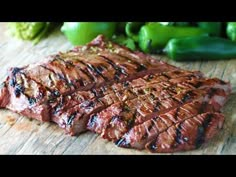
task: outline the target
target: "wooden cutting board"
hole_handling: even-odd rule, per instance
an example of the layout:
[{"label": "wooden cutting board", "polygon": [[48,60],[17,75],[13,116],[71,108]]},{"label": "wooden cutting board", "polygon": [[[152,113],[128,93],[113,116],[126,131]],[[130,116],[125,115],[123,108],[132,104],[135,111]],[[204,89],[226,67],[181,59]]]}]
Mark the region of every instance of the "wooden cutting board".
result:
[{"label": "wooden cutting board", "polygon": [[[27,118],[7,110],[3,109],[0,112],[0,154],[150,154],[149,152],[126,149],[116,147],[113,143],[109,142],[90,132],[85,133],[77,137],[71,137],[65,134],[63,130],[53,123],[41,123],[38,121]],[[197,150],[179,153],[174,154],[236,154],[236,60],[209,61],[185,62],[177,63],[169,60],[165,56],[162,60],[167,60],[171,64],[190,70],[200,70],[208,76],[211,77],[217,77],[231,82],[233,88],[233,92],[223,110],[224,114],[226,115],[226,119],[223,130],[212,140]],[[57,30],[51,35],[34,47],[30,42],[23,42],[15,39],[6,34],[6,25],[0,22],[0,82],[5,78],[9,67],[17,66],[21,66],[39,61],[42,57],[72,48],[72,47],[59,30]]]}]

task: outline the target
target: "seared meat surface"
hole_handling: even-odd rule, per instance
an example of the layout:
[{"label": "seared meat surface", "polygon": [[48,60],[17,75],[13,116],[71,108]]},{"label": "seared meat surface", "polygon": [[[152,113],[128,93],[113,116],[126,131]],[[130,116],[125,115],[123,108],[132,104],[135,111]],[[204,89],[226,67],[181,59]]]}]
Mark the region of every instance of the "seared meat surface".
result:
[{"label": "seared meat surface", "polygon": [[171,152],[187,150],[197,148],[203,143],[213,137],[223,125],[224,117],[220,111],[232,90],[230,84],[216,78],[205,78],[200,71],[187,71],[137,51],[133,52],[126,48],[105,40],[103,36],[99,36],[85,46],[79,46],[67,52],[53,55],[38,63],[19,68],[11,68],[7,77],[0,87],[0,107],[9,109],[20,114],[43,121],[54,121],[70,135],[77,135],[84,131],[89,130],[99,134],[104,138],[113,142],[120,147],[142,149],[146,148],[152,152]]}]

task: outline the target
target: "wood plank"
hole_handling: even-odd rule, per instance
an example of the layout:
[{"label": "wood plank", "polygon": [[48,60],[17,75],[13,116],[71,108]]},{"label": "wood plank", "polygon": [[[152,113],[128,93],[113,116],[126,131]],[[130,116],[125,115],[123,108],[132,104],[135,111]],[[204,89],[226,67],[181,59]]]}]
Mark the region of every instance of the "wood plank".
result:
[{"label": "wood plank", "polygon": [[[53,123],[44,123],[24,117],[10,111],[4,109],[0,111],[0,154],[134,154],[138,155],[143,154],[152,154],[146,151],[141,151],[116,147],[113,143],[109,142],[90,132],[87,132],[77,137],[71,137],[65,134],[63,130]],[[207,61],[183,62],[177,62],[169,60],[166,56],[162,56],[162,60],[185,69],[196,70],[202,71],[206,76],[222,78],[223,80],[230,81],[233,89],[233,93],[225,106],[224,105],[223,112],[226,117],[225,123],[222,131],[212,140],[197,150],[185,152],[173,153],[177,154],[236,154],[236,111],[235,107],[236,103],[236,60]],[[1,39],[0,44],[0,66],[1,70],[0,75],[0,82],[6,77],[8,68],[15,66],[21,66],[40,61],[48,55],[56,53],[59,51],[65,51],[72,48],[72,46],[61,33],[59,30],[56,31],[46,39],[35,46],[28,42],[23,42],[13,38],[6,34],[6,27],[4,23],[0,23],[0,35]]]}]

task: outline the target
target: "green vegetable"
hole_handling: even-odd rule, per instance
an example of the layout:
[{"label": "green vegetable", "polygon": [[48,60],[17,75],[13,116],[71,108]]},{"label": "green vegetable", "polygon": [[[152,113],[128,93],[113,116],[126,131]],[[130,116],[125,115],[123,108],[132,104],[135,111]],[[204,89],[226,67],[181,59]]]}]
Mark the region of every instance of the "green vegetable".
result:
[{"label": "green vegetable", "polygon": [[208,35],[215,36],[221,36],[222,30],[222,23],[220,22],[198,22],[198,24],[197,22],[198,26],[204,30],[208,33],[210,34]]},{"label": "green vegetable", "polygon": [[97,35],[102,34],[108,38],[111,38],[114,33],[116,30],[116,23],[112,22],[64,22],[63,26],[62,26],[61,30],[65,35],[70,42],[74,45],[83,45],[89,42],[97,36]]},{"label": "green vegetable", "polygon": [[125,31],[127,36],[131,38],[135,41],[137,42],[138,41],[138,37],[137,34],[142,26],[146,23],[143,22],[128,22],[125,27]]},{"label": "green vegetable", "polygon": [[174,26],[189,26],[192,24],[189,22],[158,22],[163,25]]},{"label": "green vegetable", "polygon": [[200,36],[196,36],[194,37],[188,37],[176,39],[171,39],[168,43],[164,50],[170,58],[177,61],[181,61],[186,60],[186,61],[191,60],[205,59],[210,60],[227,59],[236,58],[236,42],[230,41],[230,40],[218,37]]},{"label": "green vegetable", "polygon": [[34,44],[36,44],[45,36],[49,29],[50,23],[48,22],[9,22],[8,25],[8,29],[11,35],[12,35],[20,39],[25,40],[32,40]]},{"label": "green vegetable", "polygon": [[150,23],[141,27],[141,28],[138,34],[139,47],[140,47],[142,51],[147,52],[155,52],[159,51],[164,48],[168,41],[173,38],[178,38],[190,36],[208,35],[204,30],[196,27],[184,27],[166,26],[162,25],[159,23]]},{"label": "green vegetable", "polygon": [[125,29],[127,22],[117,22],[117,25],[116,34],[125,34]]},{"label": "green vegetable", "polygon": [[113,39],[113,41],[121,45],[123,45],[132,50],[136,50],[136,45],[134,40],[128,37],[123,36],[125,35],[121,35],[119,36],[115,36]]},{"label": "green vegetable", "polygon": [[232,40],[232,41],[236,41],[236,22],[228,22],[227,24],[226,31],[228,38]]}]

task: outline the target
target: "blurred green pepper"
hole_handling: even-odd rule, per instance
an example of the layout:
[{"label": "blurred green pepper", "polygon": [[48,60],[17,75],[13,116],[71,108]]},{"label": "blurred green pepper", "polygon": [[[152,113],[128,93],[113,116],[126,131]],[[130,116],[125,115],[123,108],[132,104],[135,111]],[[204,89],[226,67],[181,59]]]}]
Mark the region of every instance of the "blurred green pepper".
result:
[{"label": "blurred green pepper", "polygon": [[127,23],[128,22],[117,22],[117,28],[116,26],[117,30],[116,28],[116,34],[125,34],[125,27]]},{"label": "blurred green pepper", "polygon": [[173,38],[178,38],[192,36],[199,36],[203,35],[207,36],[209,34],[202,29],[195,27],[186,27],[182,26],[178,27],[174,26],[166,26],[162,25],[159,23],[149,23],[143,26],[142,26],[138,34],[138,40],[140,49],[145,52],[149,52],[153,53],[158,52],[163,49],[169,40]]},{"label": "blurred green pepper", "polygon": [[193,37],[188,37],[176,39],[171,39],[166,46],[164,50],[164,51],[169,57],[170,58],[176,61],[182,61],[199,60],[203,59],[208,60],[212,60],[229,59],[236,58],[236,42],[230,41],[230,40],[218,37],[200,36],[197,36]]},{"label": "blurred green pepper", "polygon": [[126,26],[125,27],[125,31],[127,36],[131,38],[135,41],[138,42],[138,36],[137,34],[142,26],[145,25],[145,22],[127,22]]},{"label": "blurred green pepper", "polygon": [[41,39],[48,31],[51,24],[50,22],[9,22],[7,26],[8,26],[8,31],[9,29],[10,34],[20,39],[25,40],[32,40],[34,44],[38,43]]},{"label": "blurred green pepper", "polygon": [[89,42],[93,39],[100,34],[102,34],[108,38],[111,38],[114,33],[115,33],[116,29],[116,23],[112,22],[64,22],[63,26],[62,26],[61,30],[65,35],[70,42],[74,45],[83,45]]},{"label": "blurred green pepper", "polygon": [[191,26],[191,22],[158,22],[163,25],[174,26]]},{"label": "blurred green pepper", "polygon": [[215,36],[221,36],[222,28],[222,23],[220,22],[199,22],[197,23],[199,27],[206,31],[208,33],[210,34],[208,35]]},{"label": "blurred green pepper", "polygon": [[236,41],[236,22],[228,22],[227,24],[226,31],[228,38],[232,40],[232,41]]}]

